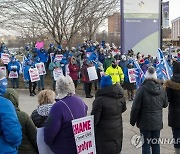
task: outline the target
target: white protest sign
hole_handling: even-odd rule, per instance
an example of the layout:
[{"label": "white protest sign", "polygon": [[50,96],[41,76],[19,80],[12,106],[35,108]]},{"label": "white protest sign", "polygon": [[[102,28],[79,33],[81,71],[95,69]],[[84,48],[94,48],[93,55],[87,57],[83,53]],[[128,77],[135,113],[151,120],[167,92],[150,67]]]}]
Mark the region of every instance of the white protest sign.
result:
[{"label": "white protest sign", "polygon": [[39,73],[37,68],[31,68],[30,70],[29,68],[29,73],[31,82],[35,82],[40,80]]},{"label": "white protest sign", "polygon": [[135,83],[136,81],[135,70],[133,69],[128,69],[128,75],[130,83]]},{"label": "white protest sign", "polygon": [[18,72],[16,71],[10,71],[9,76],[10,79],[17,78],[18,78]]},{"label": "white protest sign", "polygon": [[5,77],[6,75],[6,68],[7,67],[3,66],[1,68],[0,66],[0,70],[2,70]]},{"label": "white protest sign", "polygon": [[95,66],[91,67],[88,67],[87,70],[89,78],[89,81],[96,80],[98,79],[97,72]]},{"label": "white protest sign", "polygon": [[46,73],[45,67],[43,62],[35,64],[35,67],[38,69],[39,75],[45,75]]},{"label": "white protest sign", "polygon": [[52,63],[53,62],[52,57],[53,59],[54,53],[50,53],[50,58]]},{"label": "white protest sign", "polygon": [[60,76],[64,75],[63,74],[62,68],[57,68],[53,70],[53,76],[55,81],[57,81],[57,80],[59,77]]},{"label": "white protest sign", "polygon": [[4,64],[8,64],[10,61],[10,55],[5,53],[2,53],[1,56],[1,58]]},{"label": "white protest sign", "polygon": [[95,136],[94,133],[94,116],[88,116],[86,117],[81,118],[73,120],[72,119],[72,123],[73,131],[75,139],[77,151],[78,154],[96,154]]},{"label": "white protest sign", "polygon": [[63,56],[62,54],[56,54],[55,58],[56,60],[56,61],[60,62],[62,60]]}]

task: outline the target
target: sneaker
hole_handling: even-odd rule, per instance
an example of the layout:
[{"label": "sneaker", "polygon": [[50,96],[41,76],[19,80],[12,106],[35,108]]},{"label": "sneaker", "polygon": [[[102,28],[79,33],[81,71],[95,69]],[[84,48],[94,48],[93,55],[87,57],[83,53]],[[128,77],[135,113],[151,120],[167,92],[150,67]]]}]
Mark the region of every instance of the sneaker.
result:
[{"label": "sneaker", "polygon": [[32,93],[30,93],[30,96],[34,96],[34,94]]},{"label": "sneaker", "polygon": [[34,93],[33,91],[32,94],[36,95],[35,91]]}]

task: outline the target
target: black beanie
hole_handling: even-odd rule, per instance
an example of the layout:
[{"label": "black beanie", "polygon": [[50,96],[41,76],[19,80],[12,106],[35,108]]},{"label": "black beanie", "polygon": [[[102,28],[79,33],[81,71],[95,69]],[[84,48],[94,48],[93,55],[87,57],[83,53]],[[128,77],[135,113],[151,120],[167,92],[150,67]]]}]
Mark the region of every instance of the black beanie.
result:
[{"label": "black beanie", "polygon": [[180,62],[174,62],[173,67],[173,75],[180,74]]}]

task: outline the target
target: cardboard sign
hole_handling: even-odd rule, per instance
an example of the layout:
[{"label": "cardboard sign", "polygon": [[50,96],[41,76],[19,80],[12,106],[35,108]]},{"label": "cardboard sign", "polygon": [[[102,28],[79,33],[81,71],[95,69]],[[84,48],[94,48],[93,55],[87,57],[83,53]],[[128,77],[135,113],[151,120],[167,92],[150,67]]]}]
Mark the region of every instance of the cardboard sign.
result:
[{"label": "cardboard sign", "polygon": [[135,70],[133,69],[128,69],[128,75],[130,83],[135,83],[136,81]]},{"label": "cardboard sign", "polygon": [[0,66],[0,70],[2,70],[5,77],[6,75],[6,68],[7,67],[3,66],[1,68]]},{"label": "cardboard sign", "polygon": [[10,79],[17,78],[18,78],[18,72],[17,71],[13,72],[15,71],[10,71],[9,76]]},{"label": "cardboard sign", "polygon": [[8,64],[10,61],[10,55],[5,53],[2,53],[1,56],[1,58],[4,64]]},{"label": "cardboard sign", "polygon": [[89,81],[97,80],[98,79],[97,72],[95,66],[91,67],[88,67],[87,70],[89,78]]},{"label": "cardboard sign", "polygon": [[56,60],[56,61],[60,62],[62,60],[63,56],[62,54],[57,54],[55,58]]},{"label": "cardboard sign", "polygon": [[86,117],[81,118],[73,120],[72,119],[72,123],[73,131],[75,139],[77,151],[78,154],[96,154],[95,136],[94,133],[94,116],[88,116]]},{"label": "cardboard sign", "polygon": [[33,68],[29,69],[30,78],[31,82],[35,82],[40,80],[39,73],[37,68]]},{"label": "cardboard sign", "polygon": [[57,81],[57,80],[59,77],[60,76],[64,75],[63,74],[62,68],[57,68],[53,70],[53,76],[55,81]]},{"label": "cardboard sign", "polygon": [[35,67],[38,69],[39,75],[45,75],[46,73],[45,67],[43,62],[35,64]]}]

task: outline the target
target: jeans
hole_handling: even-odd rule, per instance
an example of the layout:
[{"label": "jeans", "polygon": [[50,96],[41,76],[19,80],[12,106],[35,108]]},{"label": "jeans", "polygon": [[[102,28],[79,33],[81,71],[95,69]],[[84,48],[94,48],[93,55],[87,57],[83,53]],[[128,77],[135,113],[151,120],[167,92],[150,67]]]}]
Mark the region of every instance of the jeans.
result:
[{"label": "jeans", "polygon": [[38,88],[40,91],[41,87],[43,91],[44,89],[44,75],[40,75],[40,80],[38,82]]},{"label": "jeans", "polygon": [[143,134],[144,138],[144,143],[142,147],[142,154],[151,154],[151,150],[152,152],[152,154],[160,154],[160,146],[158,142],[160,135],[160,130],[152,131],[144,130],[140,130],[140,133]]},{"label": "jeans", "polygon": [[173,137],[175,141],[174,148],[180,148],[180,128],[172,128]]},{"label": "jeans", "polygon": [[11,84],[13,88],[19,88],[19,78],[12,78],[11,80]]}]

